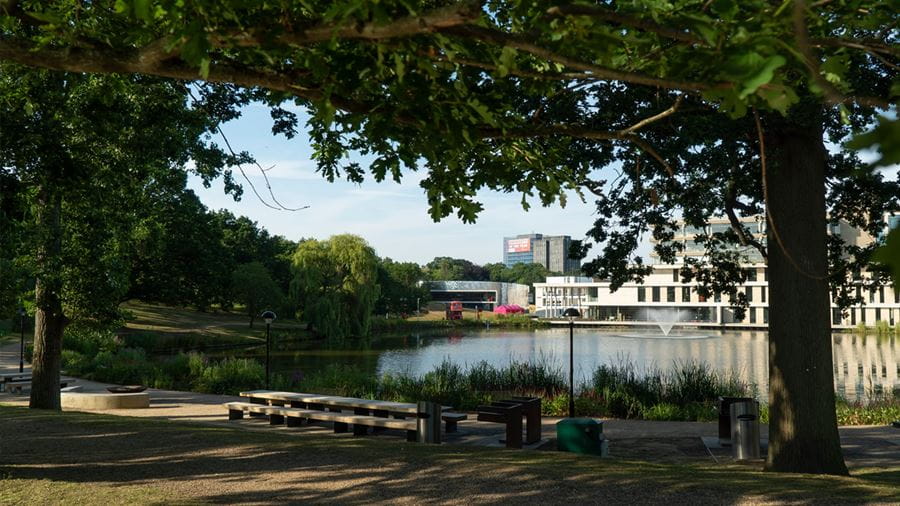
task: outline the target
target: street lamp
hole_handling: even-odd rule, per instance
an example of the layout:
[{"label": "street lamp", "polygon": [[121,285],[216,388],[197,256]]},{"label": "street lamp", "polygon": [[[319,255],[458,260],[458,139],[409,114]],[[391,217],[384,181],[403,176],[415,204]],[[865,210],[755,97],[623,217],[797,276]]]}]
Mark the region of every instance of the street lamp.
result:
[{"label": "street lamp", "polygon": [[268,310],[263,312],[261,316],[264,320],[266,324],[266,389],[270,389],[270,325],[276,318],[276,314],[272,311]]},{"label": "street lamp", "polygon": [[570,322],[570,344],[569,348],[570,362],[569,366],[570,371],[569,378],[570,387],[569,398],[569,418],[574,418],[575,414],[574,387],[574,355],[573,346],[574,320],[581,316],[579,311],[575,308],[571,307],[565,310],[563,314]]},{"label": "street lamp", "polygon": [[20,352],[19,373],[23,373],[24,367],[24,330],[26,311],[24,307],[20,307],[18,311],[20,318]]}]

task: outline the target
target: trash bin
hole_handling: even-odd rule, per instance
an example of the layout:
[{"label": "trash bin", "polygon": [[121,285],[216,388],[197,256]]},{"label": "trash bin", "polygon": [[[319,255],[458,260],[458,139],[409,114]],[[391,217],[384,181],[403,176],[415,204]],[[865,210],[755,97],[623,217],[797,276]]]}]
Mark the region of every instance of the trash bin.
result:
[{"label": "trash bin", "polygon": [[441,405],[437,403],[424,401],[418,401],[417,426],[418,442],[424,443],[441,444]]},{"label": "trash bin", "polygon": [[730,408],[733,403],[740,402],[750,402],[754,399],[747,397],[719,397],[718,422],[718,435],[720,445],[725,446],[731,445],[732,429],[732,421]]},{"label": "trash bin", "polygon": [[602,422],[589,418],[565,418],[556,423],[557,435],[557,449],[561,451],[602,456],[606,456],[608,452],[608,446],[602,435]]},{"label": "trash bin", "polygon": [[737,416],[736,430],[733,435],[733,456],[735,460],[741,460],[760,459],[759,421],[757,415],[749,414],[743,414]]}]

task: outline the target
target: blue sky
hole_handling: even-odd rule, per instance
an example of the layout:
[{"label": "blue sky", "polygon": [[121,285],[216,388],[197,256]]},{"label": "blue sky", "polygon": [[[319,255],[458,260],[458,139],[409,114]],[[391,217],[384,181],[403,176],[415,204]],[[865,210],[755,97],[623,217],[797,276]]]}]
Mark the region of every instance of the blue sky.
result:
[{"label": "blue sky", "polygon": [[[223,130],[236,151],[249,151],[264,168],[272,168],[267,172],[275,197],[287,208],[310,206],[302,211],[290,212],[267,208],[254,196],[245,180],[236,172],[236,177],[244,187],[244,196],[238,203],[225,194],[219,181],[208,189],[203,187],[198,178],[190,178],[189,185],[210,209],[226,209],[256,221],[270,232],[295,240],[302,238],[326,239],[338,233],[352,233],[365,238],[376,250],[379,256],[424,264],[439,256],[462,258],[481,264],[502,261],[502,237],[525,233],[541,233],[549,235],[567,235],[580,239],[593,223],[594,201],[582,202],[575,193],[570,194],[565,209],[558,204],[543,208],[535,198],[528,212],[520,206],[520,195],[483,191],[478,195],[485,208],[475,224],[465,224],[453,215],[435,224],[428,215],[425,194],[418,184],[423,175],[413,172],[408,173],[401,183],[367,181],[360,185],[341,180],[329,183],[316,172],[308,137],[302,132],[291,140],[271,134],[271,120],[267,108],[261,105],[251,105],[245,109],[242,117],[225,125]],[[246,166],[245,170],[251,181],[267,201],[272,201],[256,166]],[[898,180],[898,166],[883,170],[889,179]],[[646,257],[650,247],[646,243],[637,250]]]},{"label": "blue sky", "polygon": [[[435,224],[428,214],[425,193],[418,185],[421,174],[410,172],[401,183],[367,181],[360,185],[343,181],[328,182],[316,172],[308,137],[302,133],[290,140],[272,134],[268,110],[259,104],[245,108],[243,117],[225,125],[223,129],[234,149],[249,151],[264,168],[274,167],[267,172],[276,198],[286,207],[291,208],[309,205],[309,209],[293,212],[270,210],[256,198],[239,173],[235,175],[244,187],[244,195],[240,203],[225,195],[220,182],[208,189],[204,188],[198,178],[191,178],[189,185],[210,209],[225,208],[256,221],[272,233],[296,240],[303,238],[325,239],[337,233],[353,233],[366,239],[382,257],[425,263],[437,256],[464,258],[480,264],[502,261],[502,237],[531,232],[582,238],[593,222],[594,202],[582,203],[574,193],[570,195],[565,209],[556,204],[544,209],[535,198],[528,213],[520,205],[520,195],[483,191],[479,196],[485,208],[475,224],[465,224],[453,215]],[[246,166],[245,171],[262,195],[270,200],[257,167]]]}]

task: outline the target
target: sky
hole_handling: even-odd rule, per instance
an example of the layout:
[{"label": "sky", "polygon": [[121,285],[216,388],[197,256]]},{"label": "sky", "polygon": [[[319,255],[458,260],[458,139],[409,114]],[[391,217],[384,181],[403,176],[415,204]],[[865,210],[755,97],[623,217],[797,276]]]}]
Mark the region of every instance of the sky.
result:
[{"label": "sky", "polygon": [[[287,208],[310,206],[303,210],[291,212],[267,208],[254,194],[239,172],[235,171],[236,180],[244,185],[244,194],[240,202],[225,194],[220,180],[207,190],[196,176],[189,179],[189,186],[211,210],[227,209],[238,215],[247,216],[272,233],[294,240],[302,238],[326,239],[334,234],[351,233],[364,237],[380,256],[423,264],[438,256],[463,258],[479,264],[502,262],[502,237],[530,233],[541,233],[547,235],[568,235],[580,240],[593,223],[594,201],[581,202],[576,194],[570,194],[565,209],[557,203],[545,209],[536,198],[527,212],[521,206],[521,195],[486,191],[478,194],[484,208],[475,224],[466,224],[453,215],[436,223],[430,218],[424,190],[418,186],[423,174],[409,172],[399,185],[391,180],[380,183],[370,180],[359,185],[342,180],[330,183],[316,172],[308,139],[302,132],[293,139],[272,135],[268,109],[260,105],[251,105],[245,109],[242,117],[223,126],[223,130],[235,151],[249,151],[266,171],[275,197]],[[244,166],[249,179],[268,202],[272,201],[260,172],[256,166]]]},{"label": "sky", "polygon": [[[526,212],[520,204],[521,195],[482,191],[478,196],[485,209],[474,224],[466,224],[452,215],[436,223],[430,218],[424,190],[417,185],[424,174],[408,172],[400,184],[390,181],[380,183],[370,180],[358,185],[341,179],[331,183],[316,173],[309,140],[302,130],[293,140],[271,134],[271,119],[265,105],[253,104],[244,109],[242,117],[223,125],[223,130],[235,151],[246,151],[253,155],[266,172],[276,199],[287,208],[310,207],[292,212],[267,208],[253,193],[247,182],[236,169],[234,178],[244,186],[244,194],[240,202],[225,194],[220,180],[205,189],[198,177],[190,177],[189,185],[208,208],[215,210],[225,208],[237,215],[247,216],[272,233],[295,241],[304,238],[326,239],[332,235],[349,233],[361,236],[374,248],[379,256],[424,264],[439,256],[467,259],[478,264],[502,262],[502,237],[522,234],[568,235],[580,240],[593,223],[594,204],[590,197],[585,203],[573,192],[568,197],[565,209],[557,203],[543,208],[537,199],[531,199],[532,207]],[[256,166],[244,166],[247,176],[266,201],[272,203],[263,178]],[[898,180],[899,166],[882,169],[888,179]],[[646,236],[637,253],[645,257],[650,249]],[[863,157],[870,160],[874,153]]]}]

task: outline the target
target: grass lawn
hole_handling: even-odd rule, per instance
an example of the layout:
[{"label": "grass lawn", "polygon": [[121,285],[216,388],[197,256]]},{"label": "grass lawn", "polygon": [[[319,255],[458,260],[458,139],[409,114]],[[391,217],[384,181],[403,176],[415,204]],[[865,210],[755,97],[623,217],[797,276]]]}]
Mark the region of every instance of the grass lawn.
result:
[{"label": "grass lawn", "polygon": [[[123,304],[122,308],[134,316],[126,322],[123,331],[156,335],[162,344],[171,343],[219,344],[220,345],[265,342],[265,323],[257,317],[253,328],[249,328],[249,318],[245,315],[234,312],[202,312],[185,308],[167,306],[136,301],[130,301]],[[273,332],[284,331],[297,336],[306,335],[306,330],[296,322],[276,320],[271,327]]]},{"label": "grass lawn", "polygon": [[77,413],[52,413],[0,405],[0,504],[83,503],[232,502],[281,503],[295,501],[328,502],[333,504],[455,502],[474,504],[509,502],[532,504],[549,503],[666,503],[670,504],[779,502],[829,504],[900,502],[900,465],[886,469],[857,470],[853,478],[769,474],[741,465],[667,464],[586,457],[557,453],[411,444],[392,436],[355,438],[299,429],[293,434],[263,425],[257,430]]}]

